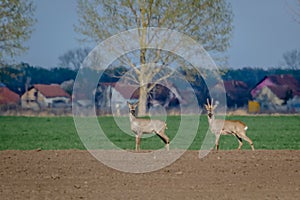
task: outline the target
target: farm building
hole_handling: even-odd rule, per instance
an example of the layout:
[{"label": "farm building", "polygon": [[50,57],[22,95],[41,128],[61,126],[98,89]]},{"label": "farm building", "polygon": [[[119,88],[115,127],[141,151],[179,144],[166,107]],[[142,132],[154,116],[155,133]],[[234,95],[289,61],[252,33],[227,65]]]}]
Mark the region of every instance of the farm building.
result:
[{"label": "farm building", "polygon": [[4,85],[5,84],[0,83],[0,105],[15,105],[19,104],[20,100],[20,98],[18,94],[12,91]]},{"label": "farm building", "polygon": [[[96,103],[97,107],[101,110],[105,110],[106,112],[110,112],[110,108],[116,115],[128,114],[128,110],[127,101],[134,100],[139,100],[139,86],[134,84],[114,83],[99,83],[96,93]],[[162,106],[166,108],[172,108],[178,106],[178,101],[186,102],[180,95],[175,86],[171,85],[163,86],[157,83],[154,87],[150,93],[147,100],[148,104],[148,107]]]},{"label": "farm building", "polygon": [[70,102],[70,95],[63,90],[59,85],[55,84],[48,85],[40,84],[36,84],[21,96],[21,102],[22,108],[26,108],[35,110],[39,110],[44,108],[63,107],[67,107]]},{"label": "farm building", "polygon": [[124,112],[128,112],[127,106],[127,102],[131,99],[138,99],[139,94],[138,91],[138,86],[129,84],[115,83],[99,83],[96,93],[96,105],[101,111],[102,112],[110,113],[111,111],[116,114],[119,115]]},{"label": "farm building", "polygon": [[[251,95],[253,100],[259,102],[262,111],[288,111],[295,109],[288,106],[299,105],[298,100],[300,96],[300,85],[296,79],[291,75],[287,74],[285,75],[273,75],[264,77],[251,91]],[[294,103],[287,103],[292,102]]]},{"label": "farm building", "polygon": [[[223,86],[224,86],[226,93],[227,106],[231,108],[234,107],[234,108],[241,107],[245,106],[247,103],[249,99],[249,91],[250,89],[246,83],[242,81],[234,80],[225,80],[227,81],[223,81],[223,83],[219,82],[220,83],[216,84],[212,90],[213,91],[215,91],[215,93],[221,93]],[[214,95],[218,96],[217,94]]]}]

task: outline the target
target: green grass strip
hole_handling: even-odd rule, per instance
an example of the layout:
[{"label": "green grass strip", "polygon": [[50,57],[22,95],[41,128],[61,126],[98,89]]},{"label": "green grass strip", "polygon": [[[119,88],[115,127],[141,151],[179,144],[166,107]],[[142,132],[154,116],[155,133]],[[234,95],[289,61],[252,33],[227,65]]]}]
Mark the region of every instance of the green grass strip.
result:
[{"label": "green grass strip", "polygon": [[[21,150],[27,150],[40,149],[47,150],[70,149],[85,149],[77,133],[74,122],[72,117],[30,117],[8,116],[0,116],[0,150],[6,150],[10,149]],[[227,119],[237,119],[246,123],[248,127],[247,135],[253,140],[256,149],[300,149],[300,116],[231,116]],[[98,120],[107,137],[116,145],[123,149],[129,149],[133,150],[135,147],[135,137],[131,134],[124,133],[117,125],[113,117],[99,117]],[[206,116],[201,116],[197,134],[189,150],[198,150],[207,131],[208,125]],[[141,144],[141,149],[156,149],[163,148],[164,144],[154,133],[152,137],[143,138]],[[167,120],[168,128],[166,133],[171,139],[175,137],[180,123],[180,116],[168,116]],[[237,139],[233,136],[221,136],[220,143],[220,149],[236,149],[238,145]],[[250,149],[249,143],[244,142],[243,149]],[[186,134],[189,134],[189,130],[186,130]]]}]

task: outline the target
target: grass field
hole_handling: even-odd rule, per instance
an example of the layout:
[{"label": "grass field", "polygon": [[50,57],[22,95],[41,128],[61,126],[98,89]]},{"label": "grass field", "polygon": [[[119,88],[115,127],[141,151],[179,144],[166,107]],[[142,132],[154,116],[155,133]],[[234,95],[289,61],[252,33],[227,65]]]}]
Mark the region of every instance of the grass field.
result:
[{"label": "grass field", "polygon": [[[76,131],[75,125],[72,117],[22,117],[0,116],[0,150],[13,149],[23,150],[38,149],[85,149]],[[229,119],[238,119],[244,121],[249,127],[247,134],[253,141],[256,149],[300,149],[300,116],[230,116]],[[118,127],[112,117],[99,117],[98,120],[107,137],[116,145],[123,149],[134,149],[135,145],[135,139],[132,135],[124,134]],[[201,144],[208,127],[206,116],[201,116],[197,134],[192,144],[189,149],[194,150],[198,150]],[[142,138],[141,149],[155,149],[162,148],[164,145],[157,136],[153,135],[154,137]],[[166,132],[171,139],[175,137],[178,128],[180,123],[180,117],[176,116],[169,116],[167,120],[168,128]],[[238,145],[237,139],[232,136],[221,136],[220,143],[220,149],[236,149]],[[250,149],[249,143],[244,142],[243,149]],[[185,134],[189,134],[188,128]]]}]

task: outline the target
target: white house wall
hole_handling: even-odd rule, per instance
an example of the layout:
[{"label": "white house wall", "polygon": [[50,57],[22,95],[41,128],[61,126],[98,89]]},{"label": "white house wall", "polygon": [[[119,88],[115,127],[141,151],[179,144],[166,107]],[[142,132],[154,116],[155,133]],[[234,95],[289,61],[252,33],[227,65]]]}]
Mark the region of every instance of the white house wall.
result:
[{"label": "white house wall", "polygon": [[55,101],[61,101],[65,103],[69,103],[70,101],[70,99],[65,97],[55,97],[53,98],[45,98],[45,101],[46,105],[50,105],[54,104]]},{"label": "white house wall", "polygon": [[128,99],[125,99],[116,89],[112,87],[111,104],[112,113],[118,116],[122,115],[123,114],[128,110],[127,103]]},{"label": "white house wall", "polygon": [[284,102],[284,101],[280,99],[267,87],[263,87],[259,93],[256,97],[256,100],[260,102],[268,103],[272,103],[274,105],[281,106]]}]

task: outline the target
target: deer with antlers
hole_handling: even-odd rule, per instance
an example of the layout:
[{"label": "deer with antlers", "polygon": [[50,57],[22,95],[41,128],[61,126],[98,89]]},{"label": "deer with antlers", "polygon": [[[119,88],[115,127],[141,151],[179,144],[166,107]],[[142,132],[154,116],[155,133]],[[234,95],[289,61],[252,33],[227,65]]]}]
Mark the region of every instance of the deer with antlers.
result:
[{"label": "deer with antlers", "polygon": [[167,135],[165,133],[165,129],[167,129],[167,124],[163,121],[159,120],[147,119],[137,118],[135,112],[138,102],[132,104],[128,102],[127,102],[129,109],[129,113],[131,128],[131,130],[135,133],[136,137],[136,151],[140,151],[140,140],[143,133],[147,134],[154,133],[160,137],[166,145],[166,149],[169,150],[169,139]]},{"label": "deer with antlers", "polygon": [[248,137],[246,135],[246,130],[249,128],[244,123],[238,120],[227,120],[215,119],[214,112],[214,111],[217,106],[218,105],[213,105],[213,98],[210,105],[208,98],[207,100],[207,105],[205,105],[207,112],[208,119],[210,130],[214,133],[216,137],[215,141],[216,149],[217,151],[219,148],[219,140],[221,135],[233,135],[237,138],[239,143],[238,150],[240,150],[243,144],[243,140],[246,140],[250,145],[252,150],[254,150],[254,146],[252,140]]}]

